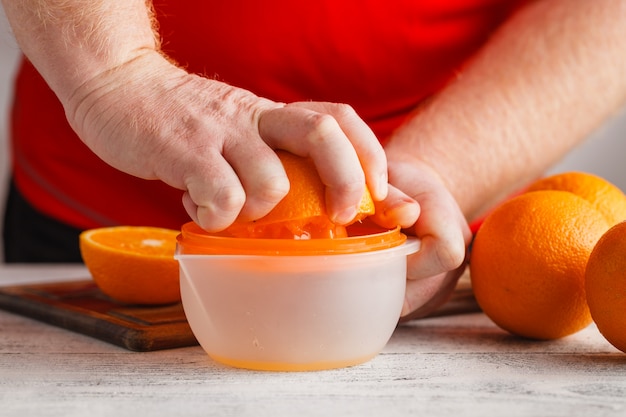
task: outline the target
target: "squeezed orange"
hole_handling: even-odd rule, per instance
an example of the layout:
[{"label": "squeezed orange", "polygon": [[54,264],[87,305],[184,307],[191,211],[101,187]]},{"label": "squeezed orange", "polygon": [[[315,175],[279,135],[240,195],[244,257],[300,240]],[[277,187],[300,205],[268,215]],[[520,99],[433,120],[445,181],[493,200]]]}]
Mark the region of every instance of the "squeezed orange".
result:
[{"label": "squeezed orange", "polygon": [[[287,195],[276,205],[272,211],[262,218],[254,221],[245,222],[237,221],[223,232],[216,234],[223,236],[249,238],[297,239],[338,238],[347,237],[346,226],[334,224],[330,219],[326,210],[325,195],[325,188],[311,159],[298,156],[285,151],[277,150],[276,152],[282,163],[290,183],[290,189]],[[374,213],[374,204],[369,190],[365,187],[358,212],[352,223],[357,222]]]}]

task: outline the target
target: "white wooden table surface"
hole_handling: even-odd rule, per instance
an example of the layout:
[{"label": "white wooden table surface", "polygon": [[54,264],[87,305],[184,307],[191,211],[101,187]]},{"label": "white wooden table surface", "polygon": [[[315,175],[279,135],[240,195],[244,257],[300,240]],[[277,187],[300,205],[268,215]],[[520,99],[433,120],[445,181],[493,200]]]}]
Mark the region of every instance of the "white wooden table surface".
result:
[{"label": "white wooden table surface", "polygon": [[[442,416],[577,416],[594,417],[626,415],[626,354],[619,352],[604,340],[593,325],[574,335],[557,341],[539,342],[518,339],[500,330],[480,313],[425,319],[399,327],[382,353],[366,364],[338,370],[301,373],[254,372],[223,367],[211,361],[199,347],[184,348],[143,353],[133,352],[89,337],[0,310],[0,416],[125,416],[144,417],[175,416]],[[81,267],[5,267],[0,267],[0,285],[86,277]]]}]

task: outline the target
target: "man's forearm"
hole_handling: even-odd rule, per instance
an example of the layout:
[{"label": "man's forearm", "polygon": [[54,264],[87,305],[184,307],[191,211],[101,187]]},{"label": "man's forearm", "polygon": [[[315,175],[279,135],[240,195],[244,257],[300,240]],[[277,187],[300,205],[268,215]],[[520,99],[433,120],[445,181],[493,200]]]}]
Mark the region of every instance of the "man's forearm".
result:
[{"label": "man's forearm", "polygon": [[626,97],[626,55],[623,48],[626,31],[626,3],[622,0],[606,0],[590,2],[585,0],[544,0],[534,2],[515,16],[496,33],[488,44],[445,90],[424,107],[392,141],[386,149],[393,158],[409,153],[426,162],[440,173],[468,217],[473,217],[495,201],[540,173],[560,158],[623,104]]},{"label": "man's forearm", "polygon": [[80,86],[104,71],[110,70],[128,61],[141,54],[143,50],[155,50],[159,44],[154,32],[150,2],[143,0],[93,0],[89,1],[71,0],[2,0],[2,4],[19,46],[35,66],[62,101],[68,97]]}]

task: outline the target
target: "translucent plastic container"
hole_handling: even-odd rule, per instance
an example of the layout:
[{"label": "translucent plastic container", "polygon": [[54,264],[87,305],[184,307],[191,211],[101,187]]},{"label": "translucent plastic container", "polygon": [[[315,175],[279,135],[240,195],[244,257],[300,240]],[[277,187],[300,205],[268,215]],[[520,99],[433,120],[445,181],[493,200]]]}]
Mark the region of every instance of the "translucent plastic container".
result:
[{"label": "translucent plastic container", "polygon": [[287,239],[246,239],[210,236],[193,223],[185,224],[178,239],[177,259],[180,265],[182,303],[192,331],[207,354],[218,362],[236,367],[260,370],[296,371],[330,369],[363,363],[378,354],[387,343],[397,324],[404,299],[407,255],[419,250],[419,241],[408,239],[399,230],[379,231],[366,230],[367,234],[338,239],[291,240]]}]

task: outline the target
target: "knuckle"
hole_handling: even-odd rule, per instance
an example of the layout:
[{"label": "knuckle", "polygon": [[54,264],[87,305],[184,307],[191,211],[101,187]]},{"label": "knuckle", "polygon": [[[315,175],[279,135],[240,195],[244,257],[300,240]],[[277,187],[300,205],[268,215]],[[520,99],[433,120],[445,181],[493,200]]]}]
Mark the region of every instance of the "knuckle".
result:
[{"label": "knuckle", "polygon": [[277,203],[285,197],[289,191],[290,187],[289,180],[285,177],[275,178],[277,177],[270,177],[260,181],[259,188],[262,194],[259,197],[260,199],[269,203],[273,205]]},{"label": "knuckle", "polygon": [[353,107],[347,104],[339,103],[332,103],[330,108],[326,108],[326,112],[312,112],[307,115],[306,125],[309,132],[308,136],[308,140],[313,143],[321,143],[331,141],[337,139],[338,135],[344,136],[341,125],[350,121],[358,117]]},{"label": "knuckle", "polygon": [[351,117],[356,116],[357,113],[351,105],[344,103],[333,103],[333,114],[337,114],[338,116],[345,117]]},{"label": "knuckle", "polygon": [[220,187],[215,194],[212,205],[214,206],[216,211],[229,213],[234,212],[239,212],[245,203],[246,197],[243,188],[231,186],[229,187]]},{"label": "knuckle", "polygon": [[334,130],[338,127],[338,125],[335,119],[332,115],[324,113],[310,113],[307,122],[309,131],[310,131],[309,137],[319,141],[325,140],[331,133]]},{"label": "knuckle", "polygon": [[349,196],[359,196],[363,195],[365,184],[365,179],[363,175],[361,175],[357,178],[353,179],[349,182],[340,183],[333,187],[336,192],[342,195]]}]

